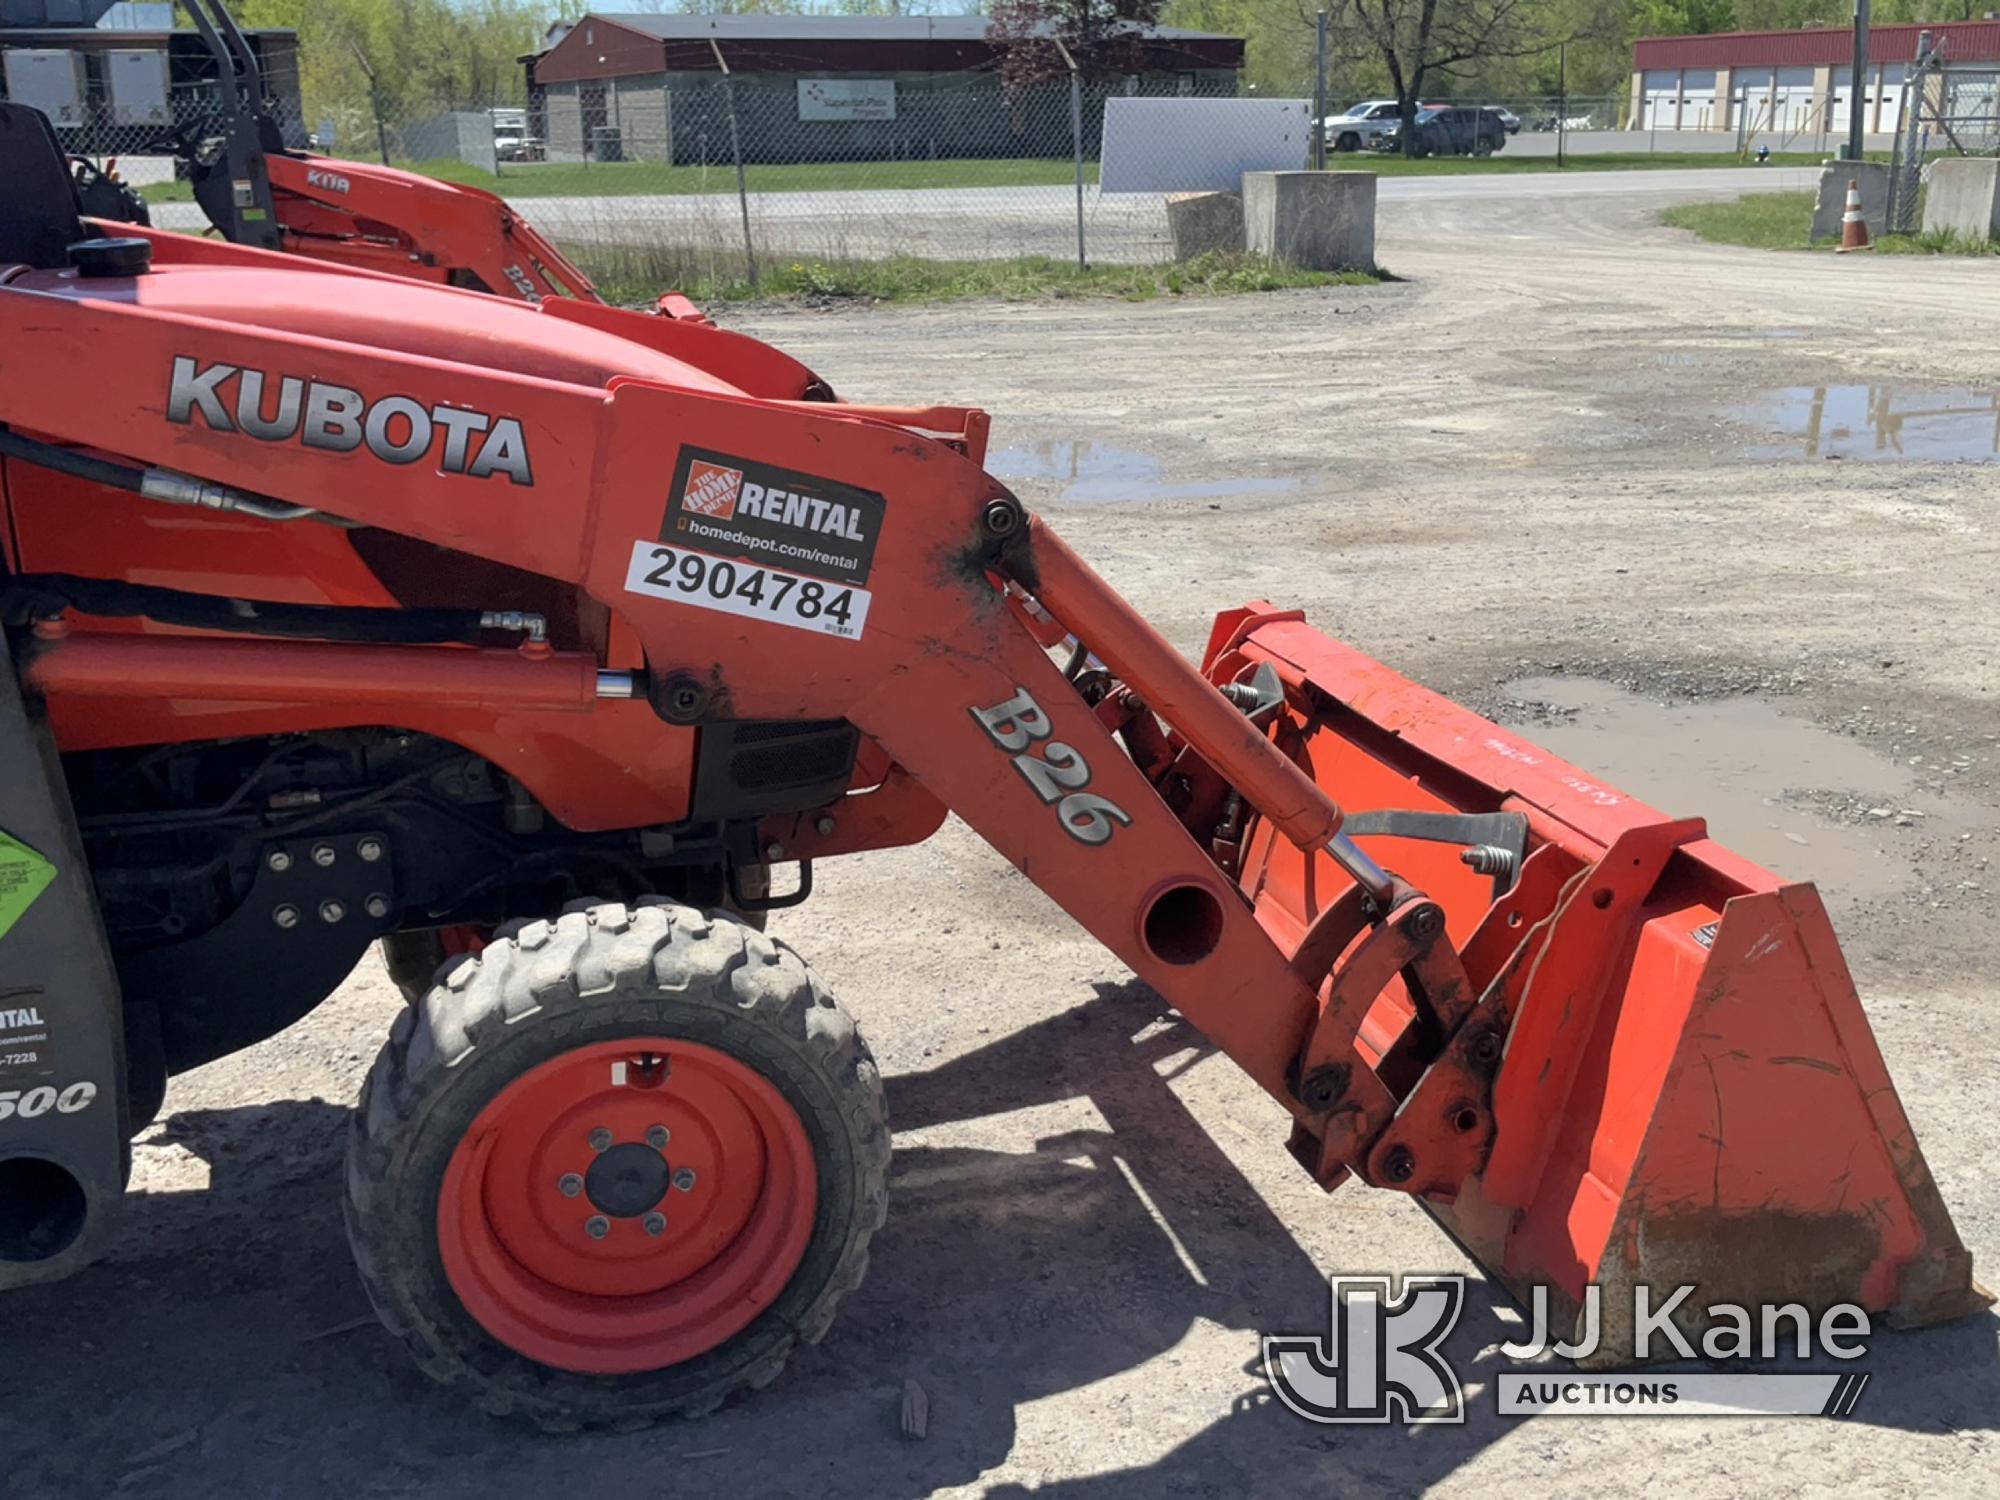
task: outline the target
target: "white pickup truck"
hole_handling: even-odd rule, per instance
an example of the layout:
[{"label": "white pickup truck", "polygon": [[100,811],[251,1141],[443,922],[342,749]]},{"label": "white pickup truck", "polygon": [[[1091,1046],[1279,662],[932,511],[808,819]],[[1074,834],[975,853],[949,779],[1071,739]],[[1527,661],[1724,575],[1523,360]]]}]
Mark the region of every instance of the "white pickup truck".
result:
[{"label": "white pickup truck", "polygon": [[1398,102],[1393,99],[1358,102],[1341,115],[1326,117],[1322,122],[1326,147],[1336,151],[1355,151],[1374,147],[1382,136],[1396,129],[1400,122]]}]

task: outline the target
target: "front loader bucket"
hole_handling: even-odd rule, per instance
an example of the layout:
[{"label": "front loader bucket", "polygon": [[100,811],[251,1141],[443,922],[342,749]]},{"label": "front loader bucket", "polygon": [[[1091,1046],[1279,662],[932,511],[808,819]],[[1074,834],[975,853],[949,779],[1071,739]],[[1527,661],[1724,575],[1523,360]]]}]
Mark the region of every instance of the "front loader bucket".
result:
[{"label": "front loader bucket", "polygon": [[[1593,1282],[1601,1287],[1607,1347],[1616,1348],[1627,1286],[1650,1285],[1655,1307],[1680,1285],[1697,1288],[1683,1306],[1855,1303],[1900,1325],[1939,1322],[1987,1305],[1894,1089],[1815,888],[1782,881],[1710,840],[1700,820],[1674,820],[1267,604],[1220,616],[1203,667],[1219,685],[1275,667],[1286,697],[1271,733],[1345,809],[1349,829],[1375,859],[1440,904],[1476,1001],[1455,1043],[1399,1077],[1393,1065],[1413,1012],[1393,982],[1360,1020],[1355,1043],[1407,1109],[1443,1098],[1428,1076],[1485,1047],[1484,1097],[1390,1127],[1415,1149],[1402,1163],[1410,1189],[1470,1253],[1520,1297],[1547,1286],[1558,1329]],[[1268,932],[1294,943],[1350,883],[1325,854],[1309,856],[1260,826],[1242,847],[1238,877]],[[1363,831],[1388,821],[1381,810],[1525,815],[1525,840],[1511,871],[1480,873],[1463,859],[1464,843]],[[1480,1124],[1482,1151],[1428,1177],[1417,1162],[1450,1162],[1450,1119]],[[1332,1187],[1344,1174],[1320,1156],[1322,1182]],[[1295,1136],[1294,1149],[1312,1166],[1314,1142]]]}]

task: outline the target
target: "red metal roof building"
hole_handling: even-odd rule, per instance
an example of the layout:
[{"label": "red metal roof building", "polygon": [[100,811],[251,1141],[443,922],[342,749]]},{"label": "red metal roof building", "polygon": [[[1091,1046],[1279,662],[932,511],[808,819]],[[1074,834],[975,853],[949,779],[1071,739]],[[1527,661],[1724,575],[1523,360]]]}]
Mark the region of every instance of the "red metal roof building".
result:
[{"label": "red metal roof building", "polygon": [[[990,20],[976,15],[844,16],[833,15],[590,13],[565,26],[533,63],[533,82],[541,85],[674,73],[717,75],[717,50],[736,74],[799,76],[938,74],[994,68],[1000,52],[987,38]],[[1157,25],[1144,29],[1145,72],[1235,71],[1243,65],[1244,39]]]},{"label": "red metal roof building", "polygon": [[[1631,125],[1640,129],[1767,131],[1782,134],[1839,133],[1847,130],[1852,34],[1846,27],[1641,38],[1634,47]],[[1871,132],[1893,132],[1900,118],[1902,84],[1924,31],[1942,41],[1946,67],[2000,72],[2000,20],[1878,25],[1872,28],[1862,98],[1864,128]]]},{"label": "red metal roof building", "polygon": [[[849,16],[806,14],[673,14],[591,12],[550,29],[547,49],[526,60],[532,127],[553,161],[605,155],[707,165],[740,148],[746,161],[779,163],[971,156],[1066,156],[1072,151],[1067,84],[1031,87],[1027,95],[1001,98],[997,74],[1002,50],[988,40],[989,19],[979,15]],[[1234,95],[1245,40],[1173,27],[1133,28],[1135,73],[1089,83],[1091,90],[1144,94]]]}]

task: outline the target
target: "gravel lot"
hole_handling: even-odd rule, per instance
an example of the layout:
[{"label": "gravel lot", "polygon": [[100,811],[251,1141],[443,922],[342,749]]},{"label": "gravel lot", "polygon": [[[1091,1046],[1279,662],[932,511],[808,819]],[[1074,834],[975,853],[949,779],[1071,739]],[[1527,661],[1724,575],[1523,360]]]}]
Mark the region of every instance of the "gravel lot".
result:
[{"label": "gravel lot", "polygon": [[[1303,606],[1318,625],[1531,734],[1669,812],[1707,812],[1717,836],[1788,874],[1821,879],[1893,1072],[1959,1226],[1989,1278],[2000,1248],[1991,980],[2000,807],[1991,465],[1805,456],[1818,437],[1771,430],[1770,390],[1861,385],[1892,392],[1888,424],[1909,447],[1935,418],[1895,420],[1948,388],[1991,395],[2000,280],[1976,262],[1765,255],[1703,246],[1653,223],[1659,187],[1641,193],[1408,199],[1386,215],[1382,259],[1408,280],[1384,287],[1191,302],[754,313],[731,319],[807,359],[855,399],[978,401],[1035,503],[1182,647],[1197,648],[1212,610],[1259,594]],[[1313,1429],[1271,1403],[1254,1371],[1259,1333],[1303,1330],[1325,1316],[1325,1273],[1471,1269],[1411,1202],[1357,1188],[1323,1197],[1283,1153],[1279,1113],[989,850],[952,825],[927,846],[822,868],[815,902],[777,922],[859,1017],[884,1067],[897,1134],[890,1223],[832,1335],[762,1394],[705,1421],[625,1435],[547,1440],[493,1425],[432,1391],[370,1321],[341,1237],[337,1174],[348,1106],[399,1002],[373,962],[292,1033],[175,1081],[162,1122],[139,1141],[127,1230],[106,1262],[51,1293],[10,1298],[0,1421],[6,1495],[793,1496],[1487,1493],[1990,1493],[2000,1406],[1995,1320],[1875,1337],[1869,1392],[1850,1421],[1501,1420],[1482,1394],[1462,1429]],[[1487,1381],[1510,1314],[1480,1289],[1449,1348],[1463,1375]],[[930,1392],[929,1438],[896,1435],[904,1380]],[[1156,485],[1151,503],[1065,500],[1074,471],[1086,496]]]}]

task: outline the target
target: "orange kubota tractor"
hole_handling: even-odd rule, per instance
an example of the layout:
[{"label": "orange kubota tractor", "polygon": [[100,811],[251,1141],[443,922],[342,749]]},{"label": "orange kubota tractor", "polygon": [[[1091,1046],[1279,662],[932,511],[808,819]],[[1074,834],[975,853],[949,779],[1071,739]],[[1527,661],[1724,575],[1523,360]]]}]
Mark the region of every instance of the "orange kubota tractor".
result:
[{"label": "orange kubota tractor", "polygon": [[725,330],[563,298],[528,304],[216,241],[82,222],[52,136],[30,112],[0,106],[0,621],[0,1287],[51,1280],[83,1265],[114,1231],[132,1134],[159,1108],[166,1077],[270,1036],[310,1012],[378,938],[455,948],[393,1025],[356,1110],[344,1189],[355,1258],[382,1318],[428,1371],[489,1409],[559,1426],[707,1409],[825,1332],[884,1215],[889,1128],[876,1069],[847,1014],[756,915],[807,894],[813,862],[925,839],[953,810],[1227,1053],[1291,1115],[1290,1149],[1316,1181],[1411,1195],[1503,1285],[1574,1313],[1590,1286],[1699,1284],[1704,1301],[1852,1303],[1912,1324],[1958,1316],[1983,1299],[1884,1067],[1820,901],[1546,752],[1261,602],[1224,611],[1193,666],[982,467],[989,419],[972,408],[847,405],[797,360]]}]

